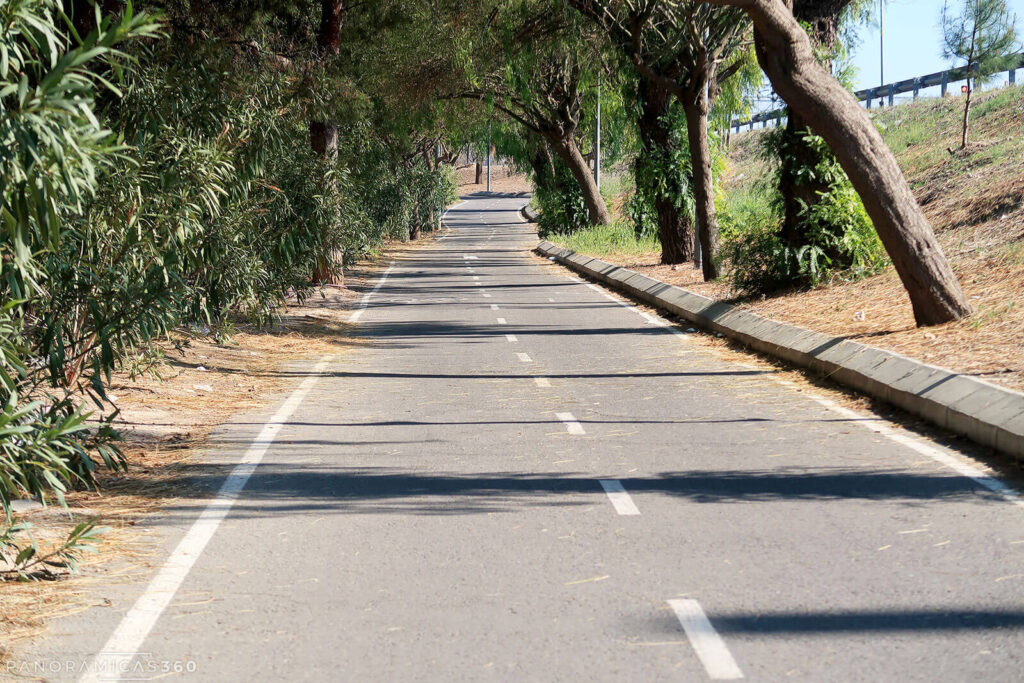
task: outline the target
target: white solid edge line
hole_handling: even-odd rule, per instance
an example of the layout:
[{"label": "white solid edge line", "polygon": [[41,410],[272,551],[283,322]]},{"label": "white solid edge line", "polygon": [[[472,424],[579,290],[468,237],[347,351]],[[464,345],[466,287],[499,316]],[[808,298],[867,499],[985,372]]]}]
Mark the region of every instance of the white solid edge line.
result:
[{"label": "white solid edge line", "polygon": [[[441,217],[441,224],[451,230],[452,226],[448,225],[445,220],[449,211],[462,205],[463,204],[467,203],[468,200],[461,200],[446,209],[443,213]],[[443,239],[447,238],[447,236],[444,236],[438,239]]]},{"label": "white solid edge line", "polygon": [[600,484],[607,495],[617,513],[624,516],[633,515],[639,515],[640,512],[629,494],[619,480],[611,480],[601,479]]},{"label": "white solid edge line", "polygon": [[743,674],[728,649],[724,641],[711,624],[697,600],[691,599],[669,599],[668,603],[674,611],[688,639],[710,678],[716,680],[731,680],[743,678]]},{"label": "white solid edge line", "polygon": [[[973,465],[937,448],[912,437],[900,433],[887,425],[880,423],[878,418],[865,421],[865,415],[841,406],[826,397],[811,393],[805,395],[829,410],[848,418],[865,428],[876,432],[929,458],[986,488],[1012,504],[1024,509],[1024,495],[1009,485],[995,477],[988,475]],[[793,383],[783,380],[775,380],[778,384],[789,387],[795,387]]]},{"label": "white solid edge line", "polygon": [[582,425],[575,418],[572,413],[556,413],[556,418],[563,422],[569,434],[578,435],[583,435],[586,433]]},{"label": "white solid edge line", "polygon": [[363,298],[357,310],[349,317],[349,322],[356,322],[365,310],[372,296],[384,283],[396,265],[394,261],[392,261],[379,280],[373,288]]},{"label": "white solid edge line", "polygon": [[265,425],[223,483],[216,496],[207,503],[203,511],[123,618],[116,629],[79,680],[83,683],[91,683],[120,679],[120,673],[128,671],[132,658],[137,654],[149,634],[228,513],[278,433],[308,394],[331,359],[325,356],[312,370],[312,374],[299,385]]}]

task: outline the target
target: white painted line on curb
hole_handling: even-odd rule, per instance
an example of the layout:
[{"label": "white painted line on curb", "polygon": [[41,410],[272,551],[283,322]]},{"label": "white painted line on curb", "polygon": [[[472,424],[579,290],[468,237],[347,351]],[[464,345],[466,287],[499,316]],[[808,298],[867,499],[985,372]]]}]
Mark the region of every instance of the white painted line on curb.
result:
[{"label": "white painted line on curb", "polygon": [[586,433],[582,425],[575,418],[572,413],[556,413],[556,418],[564,423],[569,434],[578,435],[583,435]]},{"label": "white painted line on curb", "polygon": [[545,377],[535,377],[534,380],[538,387],[547,388],[551,387],[549,379]]},{"label": "white painted line on curb", "polygon": [[508,342],[513,343],[519,342],[516,336],[511,334],[505,334],[506,338]]},{"label": "white painted line on curb", "polygon": [[607,480],[601,479],[600,483],[611,502],[617,513],[624,516],[631,515],[639,515],[640,511],[636,506],[631,497],[619,480]]},{"label": "white painted line on curb", "polygon": [[503,325],[507,324],[507,323],[506,319],[502,317],[498,317],[497,319],[497,323],[501,325]]},{"label": "white painted line on curb", "polygon": [[517,353],[516,355],[520,361],[526,363],[533,362],[531,358],[528,354],[524,353]]},{"label": "white painted line on curb", "polygon": [[[995,477],[988,475],[973,465],[935,447],[904,434],[882,423],[877,419],[865,419],[864,415],[841,406],[826,397],[811,393],[803,392],[806,396],[828,409],[850,419],[865,428],[876,432],[929,458],[988,489],[1016,506],[1024,508],[1024,495],[1009,485]],[[783,380],[775,380],[780,385],[795,388],[796,384]]]},{"label": "white painted line on curb", "polygon": [[696,599],[672,599],[667,601],[674,611],[692,646],[710,678],[714,680],[731,680],[743,678],[743,674],[728,649],[724,641],[713,627]]},{"label": "white painted line on curb", "polygon": [[392,261],[372,290],[365,295],[361,301],[358,309],[349,317],[349,322],[356,322],[365,310],[372,296],[384,283],[395,266],[395,262]]},{"label": "white painted line on curb", "polygon": [[80,679],[80,683],[95,683],[99,681],[117,680],[122,672],[129,672],[132,659],[136,656],[147,637],[230,510],[279,432],[313,387],[331,359],[327,357],[322,359],[312,370],[312,374],[299,385],[265,425],[226,479],[215,497],[209,501],[202,512],[126,615]]}]

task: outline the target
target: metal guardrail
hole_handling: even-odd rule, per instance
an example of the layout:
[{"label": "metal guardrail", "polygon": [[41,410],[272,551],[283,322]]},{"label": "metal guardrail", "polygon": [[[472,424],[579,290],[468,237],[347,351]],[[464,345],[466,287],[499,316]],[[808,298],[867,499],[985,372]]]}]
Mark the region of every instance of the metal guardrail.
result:
[{"label": "metal guardrail", "polygon": [[[874,100],[881,102],[887,98],[889,106],[894,106],[896,95],[910,93],[917,99],[921,90],[930,87],[941,86],[941,96],[946,96],[949,84],[968,79],[966,66],[948,70],[872,88],[863,89],[854,93],[858,100],[866,103],[869,110]],[[759,114],[745,121],[733,121],[731,127],[737,134],[743,126],[749,126],[749,130],[753,130],[755,124],[760,123],[766,128],[768,121],[775,121],[778,126],[788,110],[784,107]],[[1016,70],[1024,68],[1024,52],[1013,56],[1016,60],[1007,71],[1010,85],[1016,84]]]}]

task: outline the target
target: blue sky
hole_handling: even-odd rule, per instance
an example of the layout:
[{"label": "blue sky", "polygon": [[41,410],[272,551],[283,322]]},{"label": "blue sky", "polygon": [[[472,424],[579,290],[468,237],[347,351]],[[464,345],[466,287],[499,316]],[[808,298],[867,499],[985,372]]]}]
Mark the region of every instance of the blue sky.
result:
[{"label": "blue sky", "polygon": [[[952,65],[941,57],[941,38],[940,19],[943,0],[887,0],[885,4],[885,80],[889,83],[948,69]],[[879,85],[879,31],[876,9],[873,25],[860,29],[860,42],[853,52],[854,64],[857,68],[856,87],[860,89]],[[1024,0],[1007,0],[1011,11],[1016,13],[1018,33],[1024,39]],[[959,8],[963,0],[951,0],[951,7]],[[1023,74],[1018,73],[1018,83]]]}]

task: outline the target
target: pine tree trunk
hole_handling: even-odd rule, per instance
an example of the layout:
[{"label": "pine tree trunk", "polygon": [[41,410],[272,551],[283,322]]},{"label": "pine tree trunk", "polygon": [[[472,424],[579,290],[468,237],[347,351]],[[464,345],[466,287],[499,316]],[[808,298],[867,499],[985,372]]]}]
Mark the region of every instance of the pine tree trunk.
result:
[{"label": "pine tree trunk", "polygon": [[[800,267],[794,255],[801,247],[810,244],[811,239],[806,233],[807,223],[805,219],[806,214],[821,202],[822,195],[829,190],[829,184],[821,178],[805,171],[816,167],[824,161],[820,152],[806,141],[806,137],[811,133],[805,120],[791,109],[787,115],[787,124],[780,136],[780,152],[779,187],[783,210],[783,222],[779,235],[784,245],[788,248],[789,268],[795,279]],[[808,27],[812,43],[828,53],[834,48],[838,39],[839,19],[850,0],[796,0],[793,11],[796,19]],[[844,267],[839,250],[833,249],[827,255],[837,267]],[[824,68],[831,69],[831,62],[823,62]]]},{"label": "pine tree trunk", "polygon": [[[340,46],[340,34],[343,16],[341,0],[321,0],[321,21],[317,38],[317,46],[322,58],[338,54]],[[310,142],[312,150],[318,155],[326,159],[330,159],[336,157],[338,146],[338,129],[335,123],[328,121],[311,121],[310,126]],[[340,251],[335,251],[320,261],[314,273],[314,281],[320,284],[344,286],[344,276],[342,268],[344,254]]]},{"label": "pine tree trunk", "polygon": [[[658,237],[662,248],[661,263],[669,265],[681,264],[690,261],[694,255],[694,245],[692,225],[689,217],[676,196],[684,191],[670,177],[651,188],[658,225]],[[656,158],[669,158],[678,150],[672,140],[671,131],[664,118],[668,113],[672,95],[662,87],[641,80],[640,87],[640,101],[641,109],[637,122],[644,150],[637,162],[637,182],[642,182],[641,177],[660,170],[651,167]]]},{"label": "pine tree trunk", "polygon": [[711,153],[708,136],[708,104],[705,87],[699,86],[696,93],[691,93],[683,104],[687,122],[687,132],[693,177],[697,227],[700,242],[702,270],[705,282],[719,278],[719,235],[717,214],[715,205]]},{"label": "pine tree trunk", "polygon": [[325,158],[332,158],[337,155],[338,145],[338,129],[336,125],[330,122],[318,121],[314,121],[310,123],[310,139],[311,147],[318,156]]},{"label": "pine tree trunk", "polygon": [[409,241],[417,241],[421,236],[420,206],[416,205],[413,209],[413,212],[409,229]]},{"label": "pine tree trunk", "polygon": [[588,211],[589,219],[592,225],[606,225],[611,222],[610,214],[591,174],[590,169],[571,136],[563,137],[554,132],[546,136],[552,150],[567,166],[572,173],[581,191]]},{"label": "pine tree trunk", "polygon": [[969,315],[971,308],[896,160],[872,122],[853,96],[816,61],[806,34],[785,5],[777,0],[707,0],[715,4],[743,7],[752,18],[755,28],[755,46],[760,64],[777,92],[791,108],[806,119],[814,131],[826,140],[860,196],[908,293],[918,325],[942,324]]},{"label": "pine tree trunk", "polygon": [[475,166],[475,183],[473,184],[480,185],[482,182],[482,175],[483,169],[482,164],[478,161],[476,161]]}]

